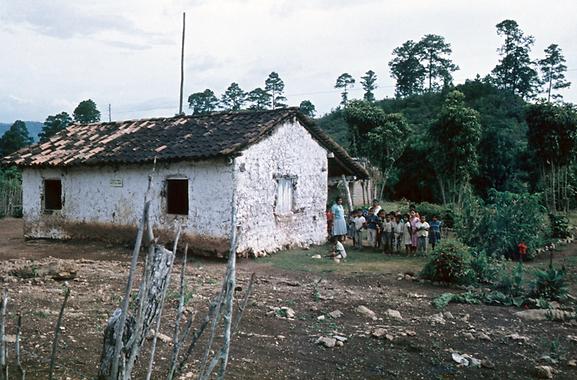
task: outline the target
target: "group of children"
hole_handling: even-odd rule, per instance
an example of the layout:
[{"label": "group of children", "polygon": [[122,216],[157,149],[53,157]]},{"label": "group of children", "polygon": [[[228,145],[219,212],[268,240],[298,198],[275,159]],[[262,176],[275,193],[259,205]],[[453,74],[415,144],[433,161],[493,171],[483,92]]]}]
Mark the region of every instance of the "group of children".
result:
[{"label": "group of children", "polygon": [[430,244],[432,250],[441,239],[441,232],[442,222],[434,215],[429,223],[425,215],[420,215],[412,205],[409,212],[403,215],[399,212],[386,212],[382,209],[377,200],[373,200],[372,206],[367,210],[358,209],[351,212],[348,222],[347,236],[334,232],[340,232],[333,229],[334,255],[339,254],[343,257],[344,248],[342,244],[347,237],[352,238],[354,248],[363,249],[363,235],[366,234],[368,247],[382,249],[384,253],[400,253],[404,248],[406,255],[427,255]]}]

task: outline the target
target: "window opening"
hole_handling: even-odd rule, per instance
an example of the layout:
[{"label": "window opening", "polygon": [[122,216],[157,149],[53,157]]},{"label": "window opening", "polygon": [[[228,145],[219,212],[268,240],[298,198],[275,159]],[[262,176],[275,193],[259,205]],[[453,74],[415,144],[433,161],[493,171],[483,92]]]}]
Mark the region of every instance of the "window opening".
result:
[{"label": "window opening", "polygon": [[45,179],[44,182],[44,206],[45,210],[62,210],[62,185],[60,179]]},{"label": "window opening", "polygon": [[293,178],[287,177],[278,178],[277,196],[275,211],[278,214],[288,214],[293,211],[294,193],[294,187],[295,183]]},{"label": "window opening", "polygon": [[189,208],[188,185],[188,179],[168,179],[166,182],[167,210],[168,214],[184,215],[188,215]]}]

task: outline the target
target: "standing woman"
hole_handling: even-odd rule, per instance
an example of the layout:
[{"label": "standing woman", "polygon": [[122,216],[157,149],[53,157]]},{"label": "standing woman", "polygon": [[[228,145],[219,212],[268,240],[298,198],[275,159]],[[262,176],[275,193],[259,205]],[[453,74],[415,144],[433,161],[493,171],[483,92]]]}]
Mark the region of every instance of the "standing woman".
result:
[{"label": "standing woman", "polygon": [[335,203],[331,209],[333,216],[333,225],[332,236],[342,236],[347,234],[347,222],[346,224],[344,209],[342,205],[343,201],[342,197],[337,197]]}]

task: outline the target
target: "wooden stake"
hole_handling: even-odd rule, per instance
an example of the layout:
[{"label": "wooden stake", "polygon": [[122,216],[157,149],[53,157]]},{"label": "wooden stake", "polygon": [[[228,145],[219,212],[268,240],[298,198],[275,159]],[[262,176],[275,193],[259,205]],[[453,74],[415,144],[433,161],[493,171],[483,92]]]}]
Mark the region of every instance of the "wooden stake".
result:
[{"label": "wooden stake", "polygon": [[181,233],[181,225],[179,225],[174,243],[173,249],[172,253],[173,253],[169,266],[167,275],[166,284],[160,298],[160,308],[157,316],[155,328],[155,333],[153,338],[150,357],[147,371],[146,380],[150,380],[153,369],[154,358],[155,354],[158,335],[160,332],[161,319],[164,306],[164,302],[166,294],[168,289],[173,265],[176,254],[178,243]]},{"label": "wooden stake", "polygon": [[173,349],[168,376],[167,375],[167,380],[172,380],[175,374],[178,356],[182,343],[180,340],[180,325],[184,309],[185,287],[185,281],[186,265],[188,248],[188,244],[186,244],[183,259],[180,276],[179,302],[175,324],[173,339]]},{"label": "wooden stake", "polygon": [[21,380],[25,380],[25,371],[22,366],[21,362],[20,347],[21,323],[21,316],[22,315],[18,314],[17,319],[17,328],[16,332],[15,349],[17,368],[20,374],[20,378]]},{"label": "wooden stake", "polygon": [[60,332],[64,311],[68,298],[70,294],[70,288],[66,287],[64,295],[64,298],[59,315],[56,325],[52,347],[52,352],[50,361],[49,380],[53,380],[53,373],[56,359],[58,343]]},{"label": "wooden stake", "polygon": [[8,380],[8,370],[6,354],[5,326],[5,320],[8,298],[8,292],[7,288],[4,288],[2,294],[2,300],[0,304],[0,370],[1,368],[0,377],[1,380]]},{"label": "wooden stake", "polygon": [[[133,281],[143,236],[145,224],[148,222],[149,209],[150,205],[149,196],[152,183],[152,175],[149,175],[148,180],[147,190],[145,194],[144,201],[143,215],[137,230],[137,236],[133,250],[130,269],[120,312],[119,321],[120,328],[116,333],[114,351],[111,367],[110,376],[111,379],[118,379],[120,355],[123,348],[123,344],[122,340],[124,333]],[[156,162],[156,157],[154,158],[153,174]]]}]

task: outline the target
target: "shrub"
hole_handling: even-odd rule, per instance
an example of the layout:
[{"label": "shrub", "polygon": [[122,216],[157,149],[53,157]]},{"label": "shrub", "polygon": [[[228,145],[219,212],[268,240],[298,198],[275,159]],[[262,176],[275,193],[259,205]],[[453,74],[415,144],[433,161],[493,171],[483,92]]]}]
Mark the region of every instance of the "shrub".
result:
[{"label": "shrub", "polygon": [[475,252],[472,254],[471,267],[475,274],[477,283],[486,284],[491,284],[496,282],[498,276],[501,272],[503,268],[502,261],[494,257],[488,255],[483,251],[479,252]]},{"label": "shrub", "polygon": [[569,222],[568,218],[564,215],[560,214],[556,214],[550,213],[549,215],[549,219],[551,226],[551,236],[555,238],[565,238],[570,236],[569,229]]},{"label": "shrub", "polygon": [[448,206],[444,206],[427,202],[422,202],[415,205],[416,211],[421,215],[425,215],[429,221],[435,214],[439,220],[443,221],[443,226],[445,227],[452,228],[454,225],[454,215],[452,207]]},{"label": "shrub", "polygon": [[476,276],[471,267],[471,262],[472,258],[469,247],[458,241],[449,239],[445,239],[439,243],[431,254],[429,260],[421,272],[422,277],[433,281],[437,281],[449,283],[464,284],[471,284],[475,282]]},{"label": "shrub", "polygon": [[531,296],[535,298],[542,298],[548,300],[561,301],[566,298],[568,290],[566,282],[566,272],[564,267],[560,270],[550,267],[546,270],[537,270],[535,273],[535,280],[531,282],[530,286],[531,292]]},{"label": "shrub", "polygon": [[511,297],[520,297],[525,294],[524,283],[524,267],[522,263],[518,263],[510,272],[501,271],[501,277],[497,285],[497,289],[503,293]]},{"label": "shrub", "polygon": [[489,203],[485,205],[481,200],[473,197],[465,201],[464,206],[460,211],[457,225],[458,235],[465,243],[479,250],[484,250],[491,256],[513,258],[517,253],[519,243],[524,242],[528,248],[526,259],[534,258],[536,249],[547,234],[547,223],[545,209],[540,203],[540,196],[536,194],[516,194],[508,192],[498,192],[491,189]]}]

